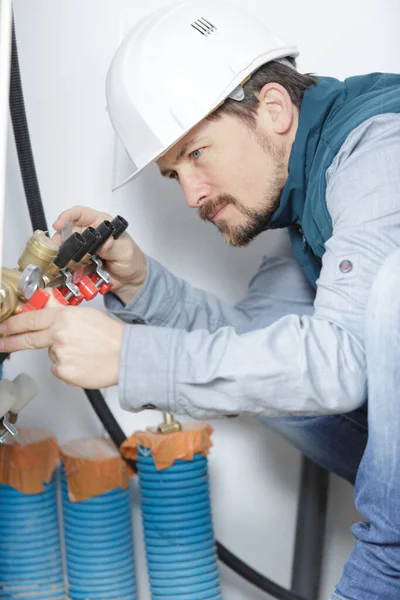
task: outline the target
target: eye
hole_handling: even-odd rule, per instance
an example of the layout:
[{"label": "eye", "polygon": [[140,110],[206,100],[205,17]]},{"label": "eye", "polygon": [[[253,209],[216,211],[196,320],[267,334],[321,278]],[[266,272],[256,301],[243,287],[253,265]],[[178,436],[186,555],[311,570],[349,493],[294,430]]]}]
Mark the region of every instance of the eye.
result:
[{"label": "eye", "polygon": [[196,159],[198,159],[203,150],[203,148],[199,148],[190,153],[190,157],[191,156]]}]

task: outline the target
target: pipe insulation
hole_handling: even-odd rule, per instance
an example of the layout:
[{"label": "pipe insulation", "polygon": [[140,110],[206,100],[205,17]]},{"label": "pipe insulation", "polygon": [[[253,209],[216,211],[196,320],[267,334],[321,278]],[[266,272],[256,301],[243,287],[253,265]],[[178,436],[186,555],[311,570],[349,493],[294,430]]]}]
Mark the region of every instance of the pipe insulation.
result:
[{"label": "pipe insulation", "polygon": [[89,499],[74,503],[69,500],[66,476],[63,470],[62,486],[64,533],[67,561],[67,569],[69,585],[69,596],[71,600],[137,600],[136,579],[134,566],[131,511],[130,490],[115,489]]},{"label": "pipe insulation", "polygon": [[44,492],[37,494],[23,494],[9,485],[0,484],[0,598],[5,599],[17,598],[21,600],[65,600],[66,595],[60,540],[57,501],[56,474],[49,484],[45,484]]},{"label": "pipe insulation", "polygon": [[151,453],[147,448],[138,447],[138,470],[147,561],[152,595],[152,600],[189,600],[222,599],[217,561],[216,545],[213,532],[208,475],[208,460],[203,456],[197,453],[192,461],[178,460],[170,468],[160,471],[156,469]]}]

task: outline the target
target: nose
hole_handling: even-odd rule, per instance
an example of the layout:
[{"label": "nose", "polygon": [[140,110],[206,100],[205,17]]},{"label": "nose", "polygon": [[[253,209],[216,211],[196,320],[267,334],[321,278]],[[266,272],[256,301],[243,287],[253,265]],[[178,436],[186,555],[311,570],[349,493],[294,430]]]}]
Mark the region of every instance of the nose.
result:
[{"label": "nose", "polygon": [[192,175],[180,176],[180,183],[184,193],[186,204],[192,208],[199,208],[210,196],[211,192],[211,188],[209,184],[205,183],[203,179],[196,174],[190,174]]}]

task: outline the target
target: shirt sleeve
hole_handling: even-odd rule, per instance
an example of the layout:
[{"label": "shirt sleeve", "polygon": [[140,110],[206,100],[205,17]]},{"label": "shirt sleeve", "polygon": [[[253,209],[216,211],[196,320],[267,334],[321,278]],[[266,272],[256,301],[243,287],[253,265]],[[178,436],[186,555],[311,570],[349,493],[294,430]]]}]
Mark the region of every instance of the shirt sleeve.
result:
[{"label": "shirt sleeve", "polygon": [[354,410],[365,401],[367,392],[364,344],[364,311],[372,283],[382,263],[400,244],[400,117],[396,115],[381,115],[366,122],[350,134],[327,173],[326,201],[333,225],[333,236],[327,241],[321,274],[318,282],[313,314],[287,314],[273,323],[251,331],[237,332],[233,326],[222,326],[211,332],[202,328],[189,331],[168,327],[127,326],[121,356],[120,387],[120,405],[129,410],[139,410],[149,402],[160,409],[197,418],[207,418],[225,414],[248,413],[271,416],[327,414]]},{"label": "shirt sleeve", "polygon": [[141,323],[158,327],[168,327],[192,331],[203,328],[211,333],[224,326],[232,326],[236,332],[241,333],[270,324],[283,315],[292,312],[297,314],[310,313],[315,294],[307,282],[296,262],[292,257],[271,254],[263,257],[261,265],[249,284],[246,296],[234,305],[224,302],[210,292],[199,289],[177,277],[155,260],[147,256],[147,276],[141,289],[128,305],[124,305],[115,295],[107,294],[105,300],[106,309],[128,324]]}]

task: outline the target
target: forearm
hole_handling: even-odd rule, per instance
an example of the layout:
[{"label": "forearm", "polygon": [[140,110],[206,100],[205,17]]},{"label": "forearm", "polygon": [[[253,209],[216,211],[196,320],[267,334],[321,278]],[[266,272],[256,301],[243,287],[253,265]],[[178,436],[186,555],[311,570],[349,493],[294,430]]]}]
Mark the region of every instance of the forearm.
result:
[{"label": "forearm", "polygon": [[241,333],[267,326],[286,314],[311,314],[313,310],[314,293],[308,285],[298,266],[294,260],[287,257],[272,256],[265,257],[259,269],[251,281],[246,296],[233,306],[219,299],[211,293],[196,288],[176,277],[157,262],[148,258],[147,276],[141,289],[135,297],[125,306],[115,298],[110,295],[105,299],[108,310],[129,324],[139,321],[149,325],[182,329],[189,331],[204,329],[213,332],[221,327],[232,326],[236,332]]},{"label": "forearm", "polygon": [[229,326],[212,333],[202,330],[188,332],[164,328],[132,326],[126,328],[122,350],[119,387],[122,408],[135,411],[151,404],[160,409],[200,419],[232,414],[247,413],[272,416],[293,415],[330,414],[350,411],[362,404],[366,396],[365,357],[361,346],[352,336],[331,323],[320,319],[290,315],[266,328],[239,335]]},{"label": "forearm", "polygon": [[144,283],[136,295],[125,305],[118,299],[110,295],[104,300],[108,310],[123,320],[128,323],[139,321],[149,325],[182,329],[189,331],[197,329],[206,329],[214,331],[221,327],[229,324],[240,330],[245,327],[250,318],[240,310],[220,300],[211,293],[196,288],[177,277],[155,260],[147,257],[147,273]]}]

